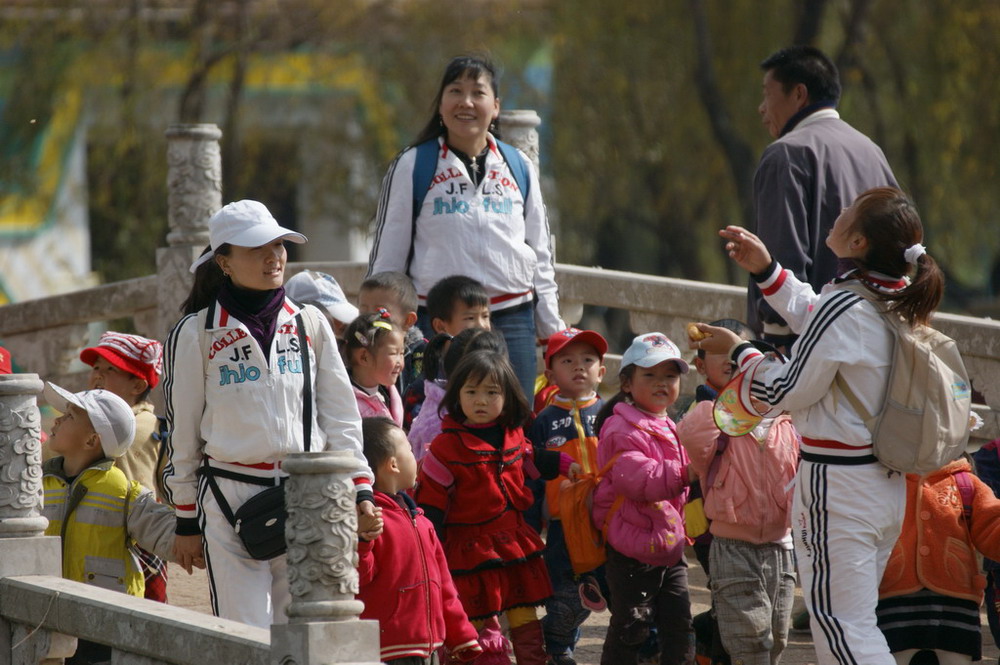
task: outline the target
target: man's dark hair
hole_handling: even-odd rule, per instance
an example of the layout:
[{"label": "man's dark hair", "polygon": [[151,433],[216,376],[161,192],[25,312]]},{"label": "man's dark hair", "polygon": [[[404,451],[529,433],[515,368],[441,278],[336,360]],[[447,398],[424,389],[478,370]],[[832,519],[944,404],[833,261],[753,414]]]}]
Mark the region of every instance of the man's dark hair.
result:
[{"label": "man's dark hair", "polygon": [[786,93],[797,84],[805,85],[810,103],[827,102],[838,103],[841,93],[841,87],[838,70],[833,62],[820,50],[810,46],[794,46],[777,51],[761,62],[760,68],[765,72],[770,71],[773,79],[781,83]]},{"label": "man's dark hair", "polygon": [[427,293],[426,305],[431,322],[436,318],[446,321],[450,320],[455,308],[456,303],[460,301],[468,307],[489,306],[489,300],[486,290],[482,283],[470,277],[463,275],[454,275],[444,278],[435,283]]},{"label": "man's dark hair", "polygon": [[371,417],[362,419],[363,453],[371,470],[374,474],[380,465],[396,454],[395,445],[389,437],[393,429],[399,429],[394,421],[385,417]]}]

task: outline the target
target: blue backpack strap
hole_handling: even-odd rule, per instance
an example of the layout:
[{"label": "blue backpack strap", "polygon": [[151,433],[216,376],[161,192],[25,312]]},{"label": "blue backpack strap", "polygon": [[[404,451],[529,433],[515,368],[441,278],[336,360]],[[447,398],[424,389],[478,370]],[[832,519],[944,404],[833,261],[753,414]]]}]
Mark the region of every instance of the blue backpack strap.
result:
[{"label": "blue backpack strap", "polygon": [[411,226],[411,240],[404,273],[408,274],[413,257],[416,226],[416,221],[434,177],[438,161],[439,142],[436,137],[415,146],[416,154],[412,175],[412,192],[413,204]]},{"label": "blue backpack strap", "polygon": [[531,183],[528,173],[528,168],[524,159],[515,147],[499,140],[496,140],[497,147],[510,168],[515,181],[522,194],[525,203],[524,208],[526,209]]},{"label": "blue backpack strap", "polygon": [[424,200],[431,185],[437,166],[439,145],[438,138],[433,138],[416,146],[416,156],[412,174],[413,216],[414,222],[418,216]]},{"label": "blue backpack strap", "polygon": [[[413,257],[416,222],[436,171],[440,143],[436,137],[415,146],[416,154],[412,176],[412,190],[413,204],[411,226],[411,240],[404,273],[408,274]],[[509,144],[496,140],[497,147],[506,162],[525,201],[525,210],[530,190],[530,181],[527,164],[516,148]]]}]

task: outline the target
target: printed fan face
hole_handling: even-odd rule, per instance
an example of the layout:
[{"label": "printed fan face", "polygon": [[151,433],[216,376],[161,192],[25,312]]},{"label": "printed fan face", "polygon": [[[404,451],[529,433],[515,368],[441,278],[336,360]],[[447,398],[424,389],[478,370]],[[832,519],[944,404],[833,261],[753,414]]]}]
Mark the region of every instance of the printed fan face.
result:
[{"label": "printed fan face", "polygon": [[714,421],[721,431],[730,436],[742,436],[752,431],[755,426],[761,422],[762,418],[749,408],[749,384],[744,380],[746,373],[739,373],[719,393],[714,404],[713,411]]}]

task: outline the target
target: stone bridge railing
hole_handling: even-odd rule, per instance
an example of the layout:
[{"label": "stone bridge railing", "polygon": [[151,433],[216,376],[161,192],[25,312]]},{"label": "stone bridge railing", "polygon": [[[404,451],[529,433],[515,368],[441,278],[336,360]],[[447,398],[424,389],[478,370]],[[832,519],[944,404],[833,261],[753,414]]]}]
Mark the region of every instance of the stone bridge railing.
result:
[{"label": "stone bridge railing", "polygon": [[[158,276],[151,276],[0,308],[0,336],[20,365],[69,387],[82,388],[86,374],[71,372],[72,362],[86,343],[88,322],[131,317],[137,332],[162,339],[164,330],[157,328]],[[585,306],[627,310],[632,331],[660,330],[676,340],[685,338],[684,323],[694,320],[707,321],[725,317],[743,318],[745,311],[745,288],[739,287],[562,264],[556,264],[556,276],[560,289],[560,305],[566,321],[578,321]],[[936,316],[933,325],[957,340],[976,389],[984,396],[984,403],[975,407],[987,424],[973,436],[972,446],[1000,437],[1000,321],[941,313]],[[289,265],[288,276],[305,268],[331,273],[351,298],[355,297],[366,267],[360,262],[312,262]],[[617,370],[617,356],[610,355],[606,383],[613,385]],[[691,388],[692,375],[686,388]]]},{"label": "stone bridge railing", "polygon": [[291,599],[286,623],[272,625],[270,631],[63,579],[59,536],[44,536],[48,521],[41,515],[42,497],[40,418],[35,399],[43,384],[36,374],[0,375],[0,662],[21,665],[61,661],[75,652],[78,638],[110,645],[113,649],[111,662],[117,665],[199,665],[203,663],[245,663],[253,665],[305,665],[332,664],[374,665],[379,662],[379,635],[377,622],[358,619],[364,605],[354,598],[358,590],[355,490],[351,478],[361,463],[346,452],[295,453],[285,458],[283,466],[290,476],[285,486],[287,514],[286,533]]}]

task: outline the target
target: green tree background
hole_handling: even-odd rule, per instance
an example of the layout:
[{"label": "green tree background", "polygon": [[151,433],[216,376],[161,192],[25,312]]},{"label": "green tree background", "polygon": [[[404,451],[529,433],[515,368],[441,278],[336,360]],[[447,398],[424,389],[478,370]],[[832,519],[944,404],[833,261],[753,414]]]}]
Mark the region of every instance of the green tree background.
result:
[{"label": "green tree background", "polygon": [[[250,0],[107,0],[100,2],[19,0],[0,10],[0,193],[32,188],[28,154],[69,73],[87,88],[93,112],[113,114],[117,131],[89,136],[88,189],[95,267],[106,282],[150,273],[166,232],[164,126],[151,126],[152,115],[173,122],[217,122],[223,129],[224,199],[254,197],[293,207],[299,161],[289,145],[246,120],[256,98],[247,92],[251,58],[288,52],[357,57],[377,92],[377,100],[353,106],[364,135],[356,145],[370,165],[370,187],[353,201],[363,220],[371,217],[382,169],[426,120],[443,65],[451,56],[467,51],[488,52],[504,66],[503,94],[520,108],[536,108],[543,118],[543,169],[562,262],[713,281],[743,282],[724,257],[714,231],[725,223],[750,223],[750,181],[758,156],[770,139],[759,123],[760,60],[790,43],[815,43],[838,61],[843,83],[842,116],[882,145],[902,185],[915,197],[927,227],[926,244],[950,273],[949,308],[980,314],[996,294],[1000,261],[998,164],[1000,152],[1000,3],[969,0],[661,0],[639,3],[611,3],[600,0],[443,3],[429,0],[289,0],[279,3]],[[151,53],[172,52],[183,84],[164,91],[162,61]],[[289,112],[316,99],[287,93]],[[306,74],[321,88],[330,73],[319,69]],[[336,163],[329,164],[331,183],[344,179]],[[337,135],[339,118],[329,117],[329,134]]]}]

